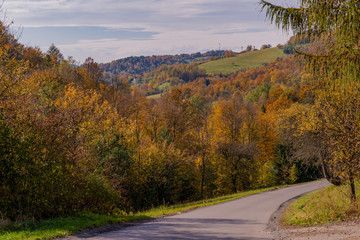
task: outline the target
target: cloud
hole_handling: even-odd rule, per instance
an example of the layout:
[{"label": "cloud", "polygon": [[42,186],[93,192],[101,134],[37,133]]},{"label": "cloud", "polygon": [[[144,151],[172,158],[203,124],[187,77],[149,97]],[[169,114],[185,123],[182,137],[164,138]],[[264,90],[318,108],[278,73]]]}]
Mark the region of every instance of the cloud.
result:
[{"label": "cloud", "polygon": [[[235,46],[237,41],[244,45],[253,44],[259,41],[258,36],[262,35],[261,39],[275,39],[279,42],[283,41],[284,37],[265,21],[264,13],[259,12],[258,2],[253,0],[100,0],[7,0],[4,4],[9,19],[14,19],[15,25],[24,27],[23,38],[25,42],[33,45],[48,46],[52,43],[60,45],[66,55],[71,55],[80,60],[84,59],[84,54],[94,54],[93,57],[102,61],[109,61],[113,59],[129,55],[138,55],[142,53],[164,54],[166,51],[180,53],[180,50],[197,51],[214,47],[220,42],[225,46]],[[272,37],[263,37],[267,34]],[[114,32],[108,31],[114,28]]]},{"label": "cloud", "polygon": [[285,42],[288,36],[283,34],[279,39],[279,34],[275,31],[239,33],[230,35],[226,34],[217,34],[215,38],[212,31],[176,31],[157,34],[152,40],[126,40],[111,39],[89,40],[85,40],[72,44],[60,45],[59,47],[63,52],[70,53],[78,59],[84,59],[91,55],[97,62],[108,62],[120,58],[129,56],[152,55],[173,54],[201,52],[218,49],[220,42],[223,49],[231,49],[239,51],[241,47],[245,47],[250,44],[259,47],[265,43],[275,45],[279,43]]},{"label": "cloud", "polygon": [[[131,40],[150,40],[154,38],[154,35],[159,34],[156,32],[149,32],[139,28],[130,28],[126,29],[112,28],[92,26],[85,26],[87,27],[79,26],[73,27],[28,27],[23,29],[22,35],[24,36],[22,40],[27,43],[32,44],[32,39],[39,39],[33,43],[38,45],[41,47],[47,47],[50,40],[51,42],[57,44],[71,44],[85,39],[86,40],[114,39],[122,40],[126,39]],[[42,38],[38,38],[39,35]]]}]

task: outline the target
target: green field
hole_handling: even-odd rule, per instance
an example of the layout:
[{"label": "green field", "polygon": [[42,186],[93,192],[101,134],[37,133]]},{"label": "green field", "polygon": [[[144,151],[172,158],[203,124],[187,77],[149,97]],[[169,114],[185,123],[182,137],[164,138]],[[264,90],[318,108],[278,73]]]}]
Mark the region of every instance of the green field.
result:
[{"label": "green field", "polygon": [[204,68],[208,74],[213,74],[220,73],[227,74],[235,72],[244,69],[252,68],[261,66],[263,64],[270,62],[278,57],[282,57],[286,56],[281,49],[277,48],[271,48],[262,50],[243,53],[231,58],[226,58],[206,63],[199,65]]},{"label": "green field", "polygon": [[147,96],[148,99],[154,99],[154,100],[158,99],[162,97],[162,93],[158,94],[152,95]]}]

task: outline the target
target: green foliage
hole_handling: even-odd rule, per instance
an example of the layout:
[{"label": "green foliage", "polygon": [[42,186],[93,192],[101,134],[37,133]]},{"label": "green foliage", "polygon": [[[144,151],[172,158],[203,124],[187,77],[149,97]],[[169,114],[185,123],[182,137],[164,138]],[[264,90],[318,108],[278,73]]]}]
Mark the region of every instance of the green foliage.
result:
[{"label": "green foliage", "polygon": [[286,45],[285,47],[284,45],[283,52],[286,54],[293,54],[296,52],[294,50],[295,46],[293,45]]},{"label": "green foliage", "polygon": [[150,73],[144,75],[144,81],[147,85],[147,95],[154,95],[155,93],[162,92],[170,91],[171,86],[177,86],[188,82],[192,82],[197,79],[205,76],[205,70],[194,63],[190,64],[178,64],[170,66],[166,65],[161,66],[154,71]]},{"label": "green foliage", "polygon": [[332,80],[342,78],[344,82],[351,81],[356,81],[359,79],[360,61],[360,54],[358,48],[358,43],[360,36],[360,11],[359,2],[351,0],[335,0],[323,1],[303,0],[299,1],[299,8],[291,7],[287,8],[274,5],[266,1],[261,0],[262,9],[266,9],[266,14],[268,19],[279,27],[287,31],[292,29],[296,35],[302,36],[307,35],[310,40],[314,41],[318,41],[318,45],[314,47],[315,49],[311,51],[307,51],[302,53],[308,63],[309,69],[322,79]]},{"label": "green foliage", "polygon": [[248,92],[248,93],[245,97],[246,100],[250,101],[255,103],[259,101],[260,97],[263,97],[261,96],[265,95],[265,100],[268,96],[271,88],[272,87],[271,84],[267,83],[263,83],[262,85],[253,90]]},{"label": "green foliage", "polygon": [[276,159],[273,164],[272,170],[277,179],[276,184],[285,183],[292,184],[298,182],[303,182],[315,180],[321,178],[321,175],[318,168],[315,164],[311,164],[307,163],[302,159],[295,156],[296,150],[294,146],[289,143],[287,144],[281,143],[277,143],[276,148]]},{"label": "green foliage", "polygon": [[62,60],[64,60],[63,54],[60,51],[53,43],[49,48],[47,52],[47,57],[51,62],[53,64],[60,64]]},{"label": "green foliage", "polygon": [[141,150],[135,157],[131,170],[131,176],[129,180],[129,189],[128,196],[132,207],[137,210],[142,209],[147,209],[153,206],[157,206],[166,203],[174,203],[184,201],[193,198],[195,192],[194,181],[194,169],[191,162],[183,157],[179,150],[175,149],[173,145],[172,145],[165,142],[158,145],[153,145],[146,148],[143,146]]},{"label": "green foliage", "polygon": [[298,181],[299,177],[299,171],[296,165],[297,164],[293,164],[293,165],[290,170],[289,177],[289,182],[292,183],[296,183]]}]

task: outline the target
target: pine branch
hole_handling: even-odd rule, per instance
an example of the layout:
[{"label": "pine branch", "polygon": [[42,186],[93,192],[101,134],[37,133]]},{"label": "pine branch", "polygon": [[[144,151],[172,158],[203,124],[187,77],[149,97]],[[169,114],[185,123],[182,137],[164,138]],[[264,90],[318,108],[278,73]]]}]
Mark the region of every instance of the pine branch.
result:
[{"label": "pine branch", "polygon": [[282,29],[285,31],[289,32],[290,29],[297,33],[302,33],[307,31],[308,27],[306,26],[307,14],[307,8],[299,8],[291,7],[287,8],[280,6],[275,5],[264,0],[261,0],[259,4],[263,12],[266,7],[266,17],[271,23],[275,23],[277,27]]}]

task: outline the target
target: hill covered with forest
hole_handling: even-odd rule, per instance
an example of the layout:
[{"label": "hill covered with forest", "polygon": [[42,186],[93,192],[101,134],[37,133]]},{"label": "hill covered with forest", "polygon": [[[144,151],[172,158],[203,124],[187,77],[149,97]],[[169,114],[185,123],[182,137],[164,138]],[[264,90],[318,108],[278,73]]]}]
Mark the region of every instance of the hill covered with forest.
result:
[{"label": "hill covered with forest", "polygon": [[[231,51],[224,51],[225,56],[217,57],[212,57],[206,63],[196,62],[186,63],[164,64],[151,71],[135,75],[131,75],[113,74],[105,71],[104,78],[109,84],[122,84],[127,83],[130,85],[139,87],[147,96],[157,95],[171,91],[172,88],[190,82],[192,82],[199,78],[205,78],[211,75],[227,75],[268,64],[275,59],[287,56],[285,55],[282,49],[275,47],[277,48],[267,48],[260,50],[254,50],[250,49],[239,54],[236,54]],[[154,57],[148,57],[144,59],[150,59]],[[177,56],[171,56],[172,58]]]},{"label": "hill covered with forest", "polygon": [[215,50],[204,53],[182,54],[177,55],[149,56],[134,56],[115,60],[109,63],[101,64],[100,63],[100,67],[107,73],[111,73],[117,75],[127,75],[125,76],[133,75],[131,76],[139,75],[150,72],[155,70],[162,65],[170,65],[182,63],[182,64],[186,64],[194,62],[201,62],[208,61],[212,58],[220,57],[225,56],[227,51],[223,50],[213,51]]}]

